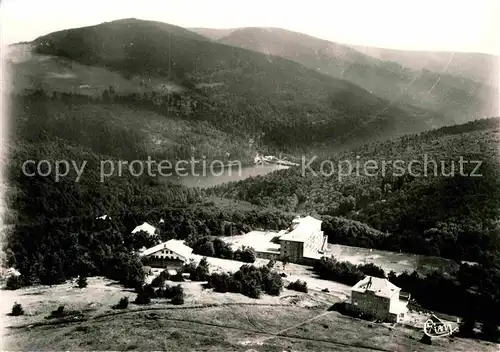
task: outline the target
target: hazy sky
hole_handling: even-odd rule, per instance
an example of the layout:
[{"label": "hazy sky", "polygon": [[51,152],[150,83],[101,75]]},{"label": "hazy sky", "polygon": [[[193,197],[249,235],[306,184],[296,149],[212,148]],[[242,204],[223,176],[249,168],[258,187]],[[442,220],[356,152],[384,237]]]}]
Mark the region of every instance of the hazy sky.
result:
[{"label": "hazy sky", "polygon": [[500,0],[312,0],[305,1],[291,0],[254,0],[250,1],[232,0],[89,0],[82,1],[64,0],[2,0],[0,7],[1,40],[3,44],[34,39],[38,36],[62,29],[85,26],[128,17],[156,20],[186,27],[228,28],[250,26],[274,26],[301,32],[336,42],[402,49],[486,52],[500,55],[500,4]]}]

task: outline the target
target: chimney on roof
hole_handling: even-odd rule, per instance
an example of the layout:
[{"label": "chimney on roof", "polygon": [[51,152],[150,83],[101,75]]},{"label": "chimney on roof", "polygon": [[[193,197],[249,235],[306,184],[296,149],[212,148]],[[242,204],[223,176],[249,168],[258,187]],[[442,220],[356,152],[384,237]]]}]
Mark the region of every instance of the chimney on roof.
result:
[{"label": "chimney on roof", "polygon": [[369,280],[367,284],[366,289],[369,289],[371,287],[372,283],[372,277],[369,277]]}]

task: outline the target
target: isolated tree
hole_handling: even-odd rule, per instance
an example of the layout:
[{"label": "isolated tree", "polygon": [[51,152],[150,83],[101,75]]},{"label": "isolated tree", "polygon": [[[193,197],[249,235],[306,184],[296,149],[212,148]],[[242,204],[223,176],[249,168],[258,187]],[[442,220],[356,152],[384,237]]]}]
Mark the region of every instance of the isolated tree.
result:
[{"label": "isolated tree", "polygon": [[276,263],[277,262],[273,259],[271,259],[267,264],[266,266],[270,269],[274,268],[274,267]]},{"label": "isolated tree", "polygon": [[64,314],[64,307],[65,309],[64,305],[62,305],[58,307],[57,310],[52,311],[51,314],[52,317],[62,317]]},{"label": "isolated tree", "polygon": [[255,282],[253,281],[243,282],[243,288],[244,292],[248,297],[257,299],[260,298],[261,292],[262,292],[261,287]]},{"label": "isolated tree", "polygon": [[227,259],[232,259],[233,257],[233,252],[230,245],[219,238],[215,238],[213,241],[214,251],[215,249],[215,254],[218,258]]},{"label": "isolated tree", "polygon": [[207,241],[201,246],[199,250],[199,254],[210,257],[214,257],[215,256],[215,252],[214,245],[212,241]]},{"label": "isolated tree", "polygon": [[207,257],[203,257],[198,264],[195,270],[195,280],[199,281],[203,281],[208,280],[209,276],[209,266],[208,262]]},{"label": "isolated tree", "polygon": [[242,247],[234,252],[234,259],[237,260],[249,263],[253,263],[256,259],[256,255],[255,250],[251,247],[246,246],[242,246]]},{"label": "isolated tree", "polygon": [[128,297],[122,297],[119,302],[115,307],[118,309],[124,309],[128,308],[129,301]]},{"label": "isolated tree", "polygon": [[287,287],[287,289],[293,290],[306,293],[308,292],[307,283],[307,282],[299,280],[294,281],[296,282],[291,282]]},{"label": "isolated tree", "polygon": [[6,289],[11,290],[16,290],[22,287],[23,283],[20,275],[12,275],[8,277],[6,281]]},{"label": "isolated tree", "polygon": [[153,287],[163,287],[165,284],[165,282],[169,277],[170,276],[166,270],[164,270],[157,276],[152,280],[151,285]]},{"label": "isolated tree", "polygon": [[266,279],[265,286],[266,294],[278,296],[280,294],[283,287],[283,281],[280,275],[274,271],[269,273]]},{"label": "isolated tree", "polygon": [[176,305],[180,305],[184,304],[184,291],[181,285],[177,285],[172,288],[172,298],[171,303]]},{"label": "isolated tree", "polygon": [[102,94],[102,100],[105,101],[109,101],[110,99],[110,95],[108,90],[106,89],[105,89]]},{"label": "isolated tree", "polygon": [[22,305],[16,302],[15,302],[12,308],[11,313],[12,316],[19,316],[24,314],[24,311]]},{"label": "isolated tree", "polygon": [[133,257],[129,257],[127,261],[123,263],[120,268],[120,282],[126,287],[134,288],[141,287],[144,283],[146,274],[143,266],[139,258]]},{"label": "isolated tree", "polygon": [[385,278],[386,276],[384,270],[381,268],[372,263],[367,263],[369,264],[362,264],[358,265],[359,270],[364,274],[368,276],[372,276],[381,278]]},{"label": "isolated tree", "polygon": [[141,305],[145,305],[150,303],[151,302],[151,298],[149,292],[139,292],[134,302],[136,304]]},{"label": "isolated tree", "polygon": [[88,283],[87,282],[87,277],[83,275],[79,275],[77,282],[77,284],[79,288],[83,288],[87,287]]},{"label": "isolated tree", "polygon": [[289,263],[289,257],[287,256],[285,256],[281,258],[283,269],[284,270],[285,270],[285,266]]}]

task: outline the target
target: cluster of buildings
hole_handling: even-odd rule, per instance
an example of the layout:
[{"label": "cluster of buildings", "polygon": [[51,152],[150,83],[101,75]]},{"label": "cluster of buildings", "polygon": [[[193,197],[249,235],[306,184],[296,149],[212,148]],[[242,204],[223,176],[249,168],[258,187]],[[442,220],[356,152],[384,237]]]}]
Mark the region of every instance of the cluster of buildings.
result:
[{"label": "cluster of buildings", "polygon": [[[322,221],[310,216],[298,217],[293,220],[288,228],[275,233],[279,245],[274,244],[269,248],[262,249],[257,246],[253,246],[256,252],[258,258],[279,260],[286,258],[288,262],[306,265],[313,265],[314,261],[320,259],[324,254],[327,248],[328,238],[321,229],[321,225]],[[178,266],[189,260],[192,249],[184,245],[183,241],[173,240],[160,243],[150,248],[141,248],[139,254],[147,259],[151,262],[150,266],[157,266],[164,267],[168,264],[170,266]],[[158,236],[157,228],[145,222],[134,229],[131,233],[145,232],[152,236]],[[252,238],[252,232],[247,235]]]},{"label": "cluster of buildings", "polygon": [[[270,248],[256,250],[257,257],[268,259],[280,260],[286,257],[288,262],[306,265],[313,265],[314,261],[321,259],[327,250],[328,238],[321,229],[321,221],[310,216],[295,218],[287,229],[274,233],[274,245]],[[406,317],[408,300],[400,300],[401,289],[385,279],[367,276],[352,287],[350,304],[359,308],[377,318],[384,321],[400,322]],[[180,268],[191,259],[192,249],[184,244],[182,240],[171,240],[157,244],[150,248],[142,248],[138,254],[143,257],[148,266],[172,269],[176,270]],[[146,223],[135,227],[132,233],[144,231],[153,236],[157,234],[155,227]]]},{"label": "cluster of buildings", "polygon": [[[321,229],[321,225],[322,221],[310,216],[295,218],[288,229],[278,232],[279,244],[279,251],[275,246],[274,250],[256,251],[258,257],[278,260],[285,257],[291,262],[306,265],[313,265],[315,261],[321,259],[327,251],[328,238]],[[351,290],[351,304],[370,314],[381,321],[400,322],[405,319],[409,297],[400,297],[401,289],[390,282],[389,280],[370,276],[366,277],[353,286]]]},{"label": "cluster of buildings", "polygon": [[279,158],[275,156],[271,155],[261,155],[257,153],[255,157],[254,158],[254,164],[258,165],[275,164],[291,166],[298,166],[299,164],[281,158],[281,155]]}]

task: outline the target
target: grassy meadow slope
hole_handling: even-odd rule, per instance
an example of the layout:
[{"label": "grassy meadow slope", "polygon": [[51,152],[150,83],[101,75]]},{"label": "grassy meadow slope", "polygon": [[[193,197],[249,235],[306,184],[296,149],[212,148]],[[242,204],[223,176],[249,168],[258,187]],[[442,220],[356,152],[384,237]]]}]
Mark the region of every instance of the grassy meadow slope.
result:
[{"label": "grassy meadow slope", "polygon": [[[266,143],[284,147],[293,143],[306,145],[315,141],[345,142],[341,137],[349,133],[351,140],[373,138],[426,129],[441,121],[441,115],[406,104],[391,103],[347,81],[328,76],[286,59],[267,55],[210,41],[203,37],[190,37],[180,28],[166,30],[161,23],[127,19],[94,26],[57,32],[35,39],[34,44],[38,53],[63,57],[82,64],[103,67],[120,73],[127,79],[161,79],[182,86],[199,100],[207,103],[211,109],[198,111],[196,118],[208,120],[219,128],[229,132],[265,133],[264,139]],[[289,128],[284,132],[284,125]]]},{"label": "grassy meadow slope", "polygon": [[[198,281],[181,283],[186,293],[185,306],[174,306],[161,299],[156,299],[147,307],[130,304],[127,310],[114,310],[110,308],[122,297],[126,296],[133,300],[134,294],[123,289],[110,280],[90,278],[88,287],[80,289],[69,282],[56,287],[38,286],[19,290],[27,315],[16,317],[6,316],[4,320],[7,327],[4,339],[4,347],[9,350],[109,350],[222,351],[273,351],[280,352],[285,350],[314,351],[451,351],[497,351],[498,344],[458,337],[435,339],[431,347],[419,341],[423,334],[421,330],[400,326],[390,327],[344,316],[336,312],[326,310],[338,299],[333,295],[317,291],[307,294],[286,290],[280,297],[266,296],[257,301],[239,294],[229,293],[219,293],[203,289]],[[74,319],[43,319],[61,303]],[[11,293],[7,291],[9,304],[0,313],[6,313],[13,301]]]},{"label": "grassy meadow slope", "polygon": [[26,89],[42,89],[46,91],[55,91],[82,94],[97,97],[101,97],[104,90],[111,86],[119,93],[124,94],[136,93],[142,94],[154,91],[159,93],[164,91],[183,92],[183,87],[165,79],[152,77],[145,80],[138,77],[127,79],[117,72],[111,71],[103,67],[85,65],[62,57],[35,53],[33,44],[14,44],[7,48],[6,61],[10,73],[9,86],[9,92],[21,93]]},{"label": "grassy meadow slope", "polygon": [[[446,118],[442,121],[434,121],[433,127],[438,127],[444,124],[462,123],[478,117],[495,115],[498,111],[498,85],[486,80],[485,71],[489,70],[489,77],[493,77],[498,71],[498,64],[495,68],[493,57],[476,55],[457,54],[455,61],[450,61],[448,73],[446,68],[447,62],[442,62],[442,67],[435,61],[424,59],[431,54],[416,52],[412,62],[410,53],[407,60],[392,60],[384,55],[374,56],[347,45],[335,43],[299,33],[277,28],[259,28],[249,27],[232,30],[227,36],[217,38],[218,42],[259,52],[270,55],[283,57],[330,76],[347,80],[381,97],[402,105],[416,106],[438,112]],[[483,62],[488,65],[474,71],[485,76],[480,81],[472,80],[477,76],[467,74],[476,66],[481,66]],[[210,30],[198,30],[200,34],[211,35]],[[458,71],[463,62],[464,72]]]}]

